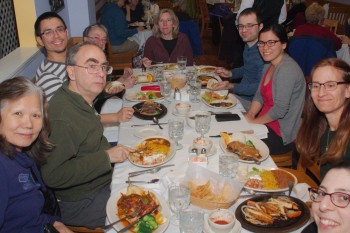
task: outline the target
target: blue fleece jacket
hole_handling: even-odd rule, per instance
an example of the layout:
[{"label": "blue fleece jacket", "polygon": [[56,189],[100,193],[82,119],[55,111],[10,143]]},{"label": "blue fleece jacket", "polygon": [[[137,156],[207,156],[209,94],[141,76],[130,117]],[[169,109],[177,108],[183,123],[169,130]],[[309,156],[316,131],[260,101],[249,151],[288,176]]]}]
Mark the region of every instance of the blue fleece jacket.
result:
[{"label": "blue fleece jacket", "polygon": [[125,15],[121,8],[119,8],[117,4],[113,3],[111,3],[106,5],[102,11],[101,16],[100,22],[106,27],[108,31],[108,35],[111,45],[117,46],[120,45],[126,41],[128,37],[130,37],[138,32],[137,31],[136,29],[129,29],[128,26],[125,16]]},{"label": "blue fleece jacket", "polygon": [[[53,223],[59,218],[57,217],[50,216],[41,212],[44,204],[44,197],[40,189],[45,189],[44,184],[43,184],[37,167],[33,160],[24,153],[16,153],[13,160],[5,155],[0,151],[0,185],[1,189],[0,194],[0,233],[7,233],[11,232],[22,233],[39,233],[44,232],[44,225],[48,223]],[[33,178],[31,170],[39,177],[39,181]]]},{"label": "blue fleece jacket", "polygon": [[232,70],[232,75],[231,80],[238,79],[242,79],[240,83],[234,85],[233,93],[234,93],[247,100],[252,101],[253,98],[258,88],[262,75],[262,71],[264,66],[264,62],[258,50],[257,43],[250,47],[246,44],[244,49],[243,56],[244,65],[242,67],[236,68]]}]

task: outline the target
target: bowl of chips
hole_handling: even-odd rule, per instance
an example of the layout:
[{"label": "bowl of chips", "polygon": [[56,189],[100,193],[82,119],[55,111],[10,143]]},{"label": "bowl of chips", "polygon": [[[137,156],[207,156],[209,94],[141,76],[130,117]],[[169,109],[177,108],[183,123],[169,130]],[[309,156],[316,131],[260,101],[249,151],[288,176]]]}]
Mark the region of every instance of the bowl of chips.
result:
[{"label": "bowl of chips", "polygon": [[243,183],[232,179],[224,179],[218,174],[211,171],[207,169],[190,163],[186,173],[184,183],[189,187],[190,191],[190,198],[191,204],[198,206],[204,209],[212,210],[217,209],[226,209],[233,205],[238,198],[241,191],[243,187]]}]

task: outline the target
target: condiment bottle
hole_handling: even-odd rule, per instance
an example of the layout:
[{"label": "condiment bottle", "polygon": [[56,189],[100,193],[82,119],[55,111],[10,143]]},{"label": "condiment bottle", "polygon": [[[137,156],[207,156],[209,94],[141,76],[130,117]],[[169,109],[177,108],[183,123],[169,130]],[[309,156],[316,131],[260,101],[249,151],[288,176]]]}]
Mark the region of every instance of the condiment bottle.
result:
[{"label": "condiment bottle", "polygon": [[180,90],[176,87],[174,93],[174,99],[177,100],[181,100],[181,94]]}]

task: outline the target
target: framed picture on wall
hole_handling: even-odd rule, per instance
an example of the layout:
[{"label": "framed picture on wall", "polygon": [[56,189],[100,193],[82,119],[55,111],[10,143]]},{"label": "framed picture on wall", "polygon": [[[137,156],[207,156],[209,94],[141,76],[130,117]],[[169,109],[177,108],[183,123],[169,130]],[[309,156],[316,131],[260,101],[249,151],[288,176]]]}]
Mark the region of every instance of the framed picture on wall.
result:
[{"label": "framed picture on wall", "polygon": [[51,7],[51,11],[56,12],[58,12],[64,8],[64,0],[49,0],[49,3]]}]

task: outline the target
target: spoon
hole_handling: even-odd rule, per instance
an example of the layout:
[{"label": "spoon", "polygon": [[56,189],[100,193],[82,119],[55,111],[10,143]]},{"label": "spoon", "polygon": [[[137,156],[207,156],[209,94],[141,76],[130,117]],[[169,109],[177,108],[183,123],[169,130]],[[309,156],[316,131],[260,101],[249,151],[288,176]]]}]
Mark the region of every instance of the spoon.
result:
[{"label": "spoon", "polygon": [[292,192],[294,186],[294,182],[289,182],[288,185],[289,190],[288,191],[288,196],[290,197],[291,196],[291,192]]},{"label": "spoon", "polygon": [[157,117],[153,117],[153,122],[157,124],[161,130],[162,129],[164,128],[159,124],[159,121]]},{"label": "spoon", "polygon": [[149,181],[126,181],[126,183],[155,183],[159,182],[159,179],[153,179]]}]

